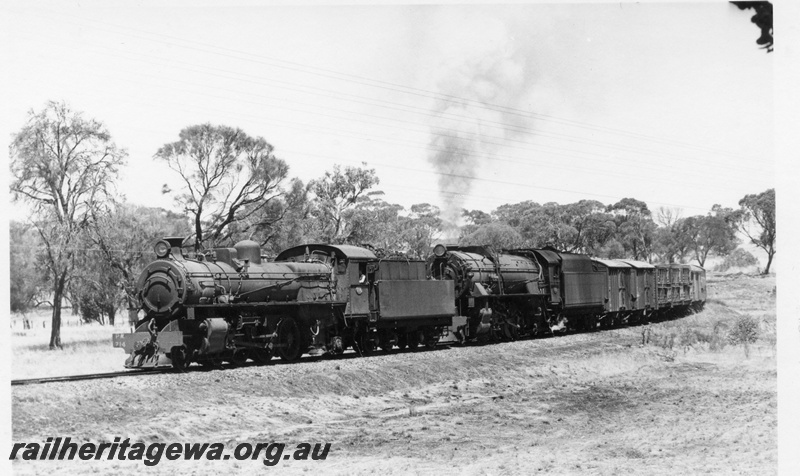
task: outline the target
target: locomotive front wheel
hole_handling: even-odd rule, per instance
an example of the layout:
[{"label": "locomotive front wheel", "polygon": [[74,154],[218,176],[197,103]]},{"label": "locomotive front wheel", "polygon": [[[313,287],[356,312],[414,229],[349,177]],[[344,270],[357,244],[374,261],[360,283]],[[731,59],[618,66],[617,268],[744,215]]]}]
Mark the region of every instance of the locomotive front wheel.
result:
[{"label": "locomotive front wheel", "polygon": [[301,342],[301,337],[298,325],[294,319],[288,318],[280,321],[277,327],[277,348],[279,357],[283,360],[290,362],[296,360],[302,355]]}]

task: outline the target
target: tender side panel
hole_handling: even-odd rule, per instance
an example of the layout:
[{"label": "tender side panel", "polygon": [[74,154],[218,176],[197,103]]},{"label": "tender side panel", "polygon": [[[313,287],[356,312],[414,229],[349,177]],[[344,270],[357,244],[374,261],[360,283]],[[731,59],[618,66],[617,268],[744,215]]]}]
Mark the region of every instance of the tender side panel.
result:
[{"label": "tender side panel", "polygon": [[379,286],[380,320],[389,319],[394,320],[441,316],[455,316],[455,294],[453,281],[449,280],[434,281],[428,280],[401,280],[397,281],[380,281]]},{"label": "tender side panel", "polygon": [[607,287],[606,274],[601,272],[563,272],[564,281],[563,285],[564,289],[564,294],[565,308],[589,306],[602,306],[607,296]]},{"label": "tender side panel", "polygon": [[426,277],[425,261],[382,261],[379,265],[379,270],[376,279],[385,280],[424,280]]}]

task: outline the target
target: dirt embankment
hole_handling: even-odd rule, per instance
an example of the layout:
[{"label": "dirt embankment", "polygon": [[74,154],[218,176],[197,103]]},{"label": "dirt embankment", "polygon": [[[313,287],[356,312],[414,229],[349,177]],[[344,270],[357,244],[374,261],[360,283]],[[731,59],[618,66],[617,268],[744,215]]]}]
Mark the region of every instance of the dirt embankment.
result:
[{"label": "dirt embankment", "polygon": [[[13,440],[43,441],[50,436],[71,436],[75,441],[112,442],[115,436],[143,442],[223,442],[229,454],[241,442],[332,443],[326,461],[282,461],[269,470],[292,473],[322,472],[336,474],[533,474],[774,474],[776,470],[776,364],[774,344],[774,279],[741,277],[714,282],[706,311],[680,320],[649,325],[649,344],[643,345],[643,327],[485,346],[320,361],[216,371],[13,388]],[[14,462],[14,470],[20,473],[159,472],[193,474],[248,473],[266,468],[260,461],[163,461],[152,467],[129,461]],[[731,344],[726,336],[743,314],[758,322],[758,340],[747,347]]]}]

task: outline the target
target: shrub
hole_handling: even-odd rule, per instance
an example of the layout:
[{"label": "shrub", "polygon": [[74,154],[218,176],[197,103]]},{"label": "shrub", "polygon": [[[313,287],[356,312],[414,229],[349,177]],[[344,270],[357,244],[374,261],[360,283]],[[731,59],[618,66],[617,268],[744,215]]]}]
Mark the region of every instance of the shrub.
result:
[{"label": "shrub", "polygon": [[714,267],[713,271],[723,272],[733,268],[743,268],[751,266],[755,266],[759,263],[756,257],[749,252],[741,248],[738,248],[725,257],[722,263]]},{"label": "shrub", "polygon": [[728,334],[729,341],[732,345],[753,343],[758,339],[759,333],[759,323],[757,319],[747,314],[738,316]]},{"label": "shrub", "polygon": [[730,342],[735,345],[740,344],[744,347],[745,356],[749,358],[750,352],[750,344],[755,342],[758,338],[759,332],[759,321],[750,315],[741,315],[736,318],[733,326],[729,332],[728,337]]},{"label": "shrub", "polygon": [[105,318],[108,317],[108,322],[113,325],[115,317],[116,309],[114,303],[110,297],[94,292],[86,292],[78,297],[77,301],[79,312],[83,321],[87,323],[92,321],[96,321],[101,324],[105,325]]},{"label": "shrub", "polygon": [[93,295],[87,294],[83,294],[78,297],[78,303],[79,312],[84,322],[99,321],[101,320],[101,311],[99,302]]}]

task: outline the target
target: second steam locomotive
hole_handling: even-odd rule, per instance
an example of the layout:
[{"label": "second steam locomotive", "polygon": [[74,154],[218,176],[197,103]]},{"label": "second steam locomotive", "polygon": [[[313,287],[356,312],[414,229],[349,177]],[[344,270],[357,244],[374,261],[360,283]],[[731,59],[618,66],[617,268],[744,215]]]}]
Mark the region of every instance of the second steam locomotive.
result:
[{"label": "second steam locomotive", "polygon": [[167,238],[155,244],[157,259],[145,267],[137,282],[137,294],[145,315],[133,333],[114,334],[114,345],[128,352],[127,368],[187,367],[191,362],[215,366],[224,361],[242,363],[249,359],[265,363],[275,355],[292,362],[302,355],[337,355],[350,348],[360,353],[397,348],[433,347],[442,342],[485,340],[509,340],[568,330],[585,330],[678,315],[703,307],[706,297],[705,270],[692,265],[656,265],[630,260],[602,260],[549,248],[494,251],[491,247],[437,245],[427,261],[379,257],[370,249],[348,245],[309,244],[287,249],[270,262],[263,259],[257,242],[241,241],[232,248],[218,248],[193,256],[183,254],[182,238]]}]

